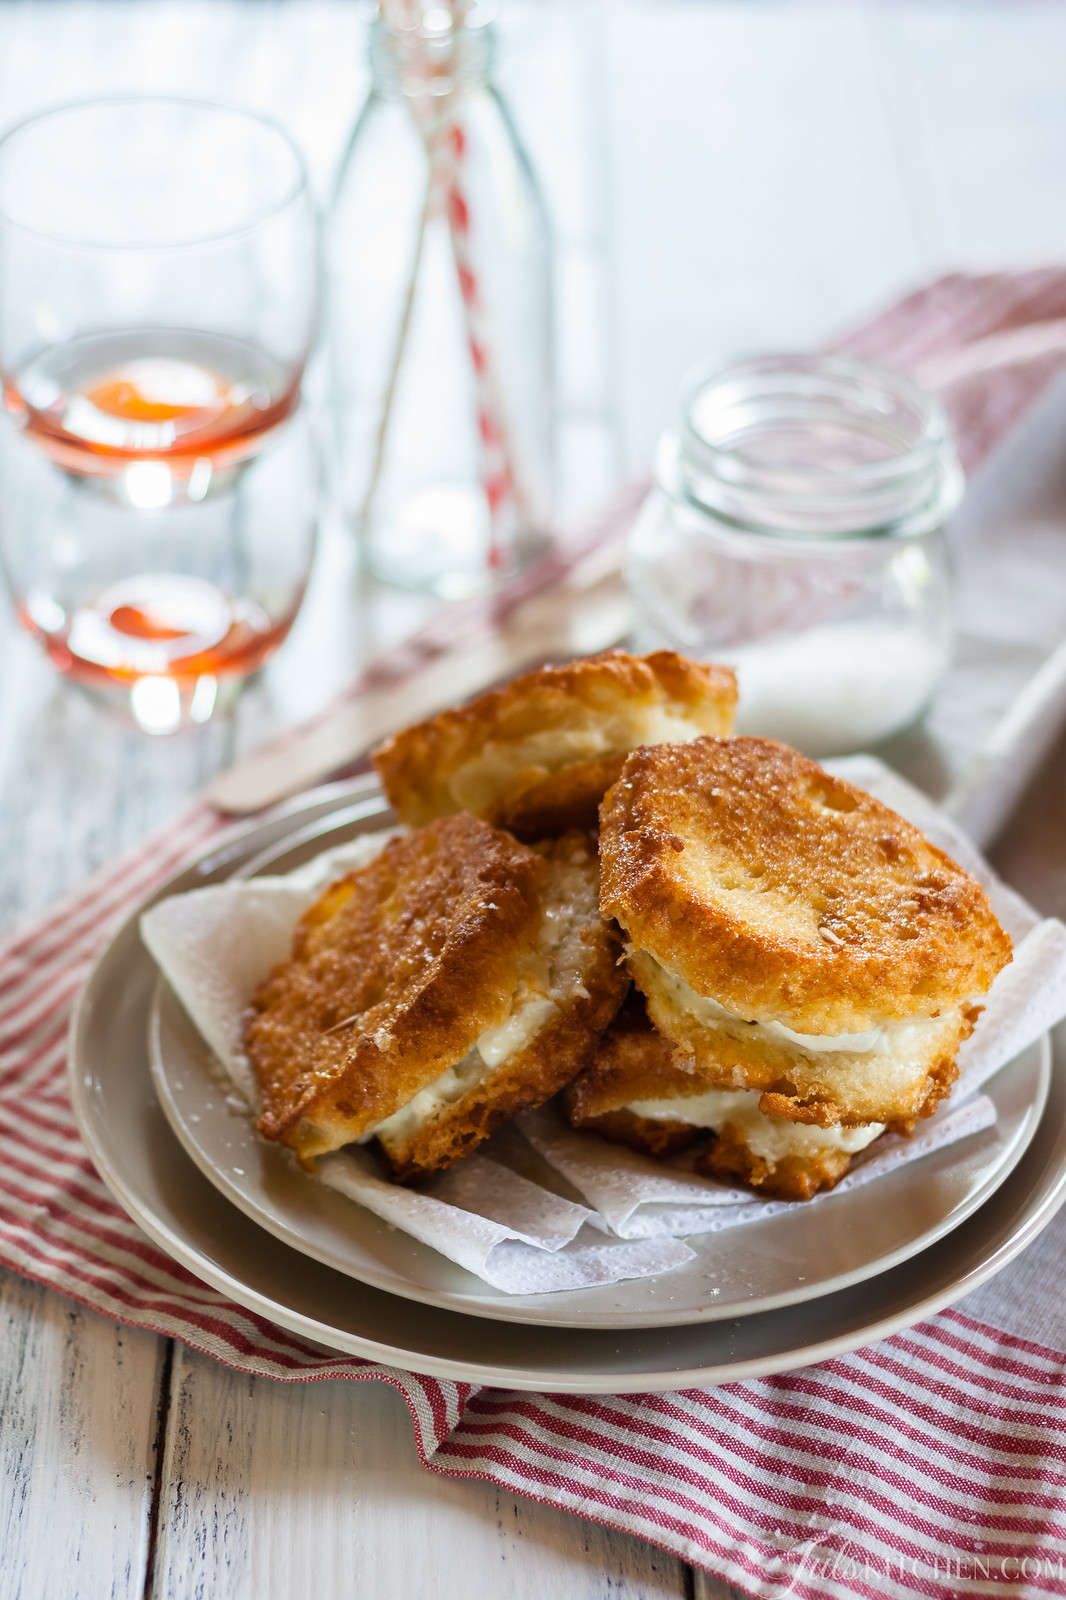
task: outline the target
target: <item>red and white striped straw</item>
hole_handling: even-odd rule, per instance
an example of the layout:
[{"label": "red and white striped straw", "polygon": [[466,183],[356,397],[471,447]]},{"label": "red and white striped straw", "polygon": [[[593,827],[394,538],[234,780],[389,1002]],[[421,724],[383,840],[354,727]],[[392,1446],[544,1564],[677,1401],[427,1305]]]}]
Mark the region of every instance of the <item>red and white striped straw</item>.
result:
[{"label": "red and white striped straw", "polygon": [[[463,177],[468,145],[462,118],[462,99],[454,79],[447,95],[433,95],[429,83],[445,66],[450,72],[457,64],[455,53],[471,7],[470,0],[445,0],[445,5],[426,6],[419,0],[382,0],[381,14],[387,28],[406,40],[415,79],[422,79],[426,91],[412,96],[409,102],[426,149],[429,168],[427,201],[423,221],[436,212],[445,216],[455,262],[475,392],[476,423],[482,482],[489,518],[489,566],[498,571],[506,565],[506,532],[508,521],[528,513],[528,499],[522,491],[481,281],[471,246],[472,218]],[[448,11],[453,54],[442,59],[434,57],[425,20],[429,10]],[[418,250],[411,270],[417,274],[420,258]]]}]

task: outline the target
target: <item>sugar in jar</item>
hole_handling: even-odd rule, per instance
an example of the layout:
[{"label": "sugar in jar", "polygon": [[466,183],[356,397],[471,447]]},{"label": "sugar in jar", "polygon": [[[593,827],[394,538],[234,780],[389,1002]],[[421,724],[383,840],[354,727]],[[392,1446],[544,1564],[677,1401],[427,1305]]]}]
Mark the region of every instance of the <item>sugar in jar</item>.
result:
[{"label": "sugar in jar", "polygon": [[737,668],[740,691],[737,731],[775,737],[819,757],[874,745],[918,720],[949,662],[952,636],[952,581],[943,524],[960,497],[963,482],[948,421],[939,402],[894,370],[839,355],[759,357],[696,378],[683,396],[679,424],[664,434],[657,453],[655,486],[641,509],[631,536],[627,568],[637,648],[671,647],[694,657],[729,662]]}]

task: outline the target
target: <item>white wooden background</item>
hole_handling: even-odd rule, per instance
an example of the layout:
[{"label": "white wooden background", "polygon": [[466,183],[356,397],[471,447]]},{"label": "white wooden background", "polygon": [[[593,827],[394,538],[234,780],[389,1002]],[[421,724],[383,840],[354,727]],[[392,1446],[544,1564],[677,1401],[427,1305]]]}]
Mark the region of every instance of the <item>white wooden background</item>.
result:
[{"label": "white wooden background", "polygon": [[[686,368],[696,360],[815,341],[931,272],[954,266],[1034,262],[1066,255],[1066,7],[1044,0],[924,3],[907,0],[504,0],[502,78],[547,192],[558,244],[560,435],[564,510],[577,514],[644,465]],[[371,1384],[280,1385],[249,1380],[147,1334],[122,1329],[12,1276],[0,1274],[0,1600],[102,1600],[108,1596],[391,1600],[392,1596],[537,1600],[719,1595],[719,1587],[642,1544],[478,1484],[444,1481],[419,1468],[402,1402]],[[369,653],[419,619],[420,605],[359,590],[346,543],[334,528],[324,541],[310,602],[293,638],[230,722],[167,743],[134,737],[57,684],[31,643],[0,613],[0,925],[9,926],[165,817],[233,754],[326,701]],[[365,85],[362,25],[355,0],[0,0],[0,128],[39,106],[104,90],[161,88],[233,98],[283,117],[306,147],[322,190]]]}]

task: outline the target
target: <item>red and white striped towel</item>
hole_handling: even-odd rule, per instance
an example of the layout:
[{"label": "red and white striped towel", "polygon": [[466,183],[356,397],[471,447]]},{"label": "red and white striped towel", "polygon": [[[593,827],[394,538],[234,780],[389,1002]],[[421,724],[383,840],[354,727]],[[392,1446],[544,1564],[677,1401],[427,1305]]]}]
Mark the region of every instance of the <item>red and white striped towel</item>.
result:
[{"label": "red and white striped towel", "polygon": [[[115,923],[142,897],[200,851],[224,824],[200,803],[0,947],[0,1263],[117,1319],[175,1337],[239,1369],[289,1381],[374,1378],[396,1385],[409,1404],[423,1460],[436,1471],[483,1478],[644,1537],[760,1596],[1062,1595],[1066,1582],[1066,1354],[1001,1332],[955,1310],[847,1357],[773,1379],[669,1394],[615,1398],[508,1393],[411,1375],[352,1358],[330,1357],[207,1288],[157,1249],[112,1201],[83,1149],[71,1116],[65,1081],[66,1030],[72,998]],[[984,456],[1066,360],[1066,271],[947,278],[898,304],[846,340],[847,348],[931,374],[938,365],[970,467]],[[361,683],[393,681],[478,632],[535,590],[548,587],[593,546],[616,535],[630,500],[572,547],[495,599],[462,603],[375,666]]]}]

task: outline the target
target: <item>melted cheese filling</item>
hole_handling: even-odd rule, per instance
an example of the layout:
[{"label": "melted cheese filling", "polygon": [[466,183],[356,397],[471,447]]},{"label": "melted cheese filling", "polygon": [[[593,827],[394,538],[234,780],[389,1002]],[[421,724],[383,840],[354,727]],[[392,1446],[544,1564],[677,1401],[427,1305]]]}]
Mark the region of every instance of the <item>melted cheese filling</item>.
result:
[{"label": "melted cheese filling", "polygon": [[935,1017],[920,1017],[890,1021],[868,1031],[819,1035],[802,1034],[772,1018],[746,1019],[729,1010],[715,999],[699,995],[681,978],[670,971],[645,950],[641,957],[653,965],[656,978],[674,1006],[690,1013],[701,1022],[712,1025],[727,1024],[751,1029],[754,1037],[778,1044],[784,1043],[807,1055],[837,1052],[901,1055],[911,1052],[925,1038],[943,1027],[948,1013]]},{"label": "melted cheese filling", "polygon": [[536,948],[521,961],[508,1016],[482,1033],[465,1057],[418,1092],[407,1104],[366,1132],[357,1142],[365,1143],[377,1136],[385,1141],[409,1139],[446,1108],[490,1081],[505,1064],[526,1049],[567,1003],[587,995],[581,976],[588,953],[581,934],[598,911],[598,887],[595,875],[588,873],[588,854],[581,849],[570,862],[554,862],[545,894],[544,914]]},{"label": "melted cheese filling", "polygon": [[691,741],[701,731],[692,721],[661,704],[631,709],[627,717],[602,717],[585,726],[541,730],[520,741],[510,742],[488,741],[478,755],[456,769],[449,786],[455,803],[478,813],[508,791],[521,776],[545,777],[571,765],[629,751],[640,744],[679,743]]},{"label": "melted cheese filling", "polygon": [[491,1079],[498,1069],[530,1044],[536,1035],[558,1011],[555,1002],[545,996],[528,1000],[512,1009],[504,1021],[481,1034],[474,1046],[460,1062],[448,1069],[419,1092],[412,1100],[364,1134],[357,1142],[365,1143],[375,1137],[390,1139],[407,1139],[415,1134],[441,1111]]},{"label": "melted cheese filling", "polygon": [[872,1143],[883,1130],[883,1124],[876,1123],[857,1127],[822,1128],[769,1117],[759,1110],[760,1090],[709,1090],[702,1094],[663,1100],[633,1101],[623,1108],[637,1116],[651,1120],[680,1122],[718,1132],[728,1124],[734,1129],[753,1154],[768,1161],[776,1161],[790,1154],[809,1156],[828,1151],[854,1154]]}]

